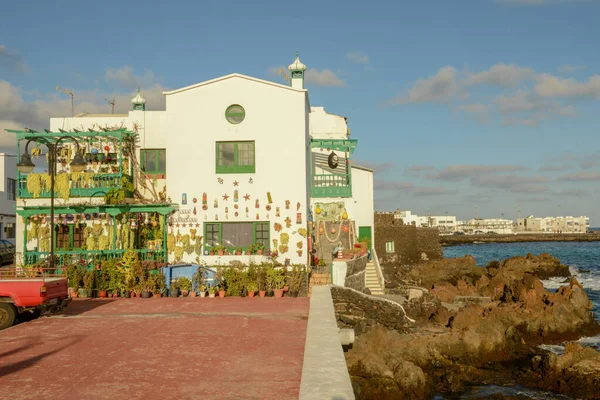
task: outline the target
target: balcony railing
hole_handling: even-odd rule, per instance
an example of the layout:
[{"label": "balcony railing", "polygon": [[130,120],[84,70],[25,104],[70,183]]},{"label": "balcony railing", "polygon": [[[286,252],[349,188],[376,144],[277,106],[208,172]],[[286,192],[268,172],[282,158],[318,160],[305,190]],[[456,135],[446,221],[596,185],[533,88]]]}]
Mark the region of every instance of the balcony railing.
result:
[{"label": "balcony railing", "polygon": [[312,197],[352,197],[351,177],[350,174],[318,174],[312,176],[312,184],[311,191]]},{"label": "balcony railing", "polygon": [[[128,182],[132,182],[132,177],[129,175],[117,173],[115,174],[97,174],[93,176],[91,182],[86,183],[70,181],[71,187],[70,192],[70,197],[103,197],[111,188],[120,188],[122,185],[122,178],[127,178]],[[18,184],[18,197],[23,198],[34,198],[33,194],[27,188],[27,176],[20,176]],[[50,198],[50,190],[42,190],[38,198]],[[132,196],[132,193],[126,191],[126,197]]]},{"label": "balcony railing", "polygon": [[[88,266],[93,266],[100,262],[110,259],[120,259],[127,250],[98,250],[92,251],[77,249],[75,250],[63,250],[55,251],[56,265],[60,266],[83,259],[85,260]],[[164,248],[158,251],[150,251],[147,249],[136,249],[141,261],[153,260],[154,261],[167,262],[167,256]],[[49,256],[49,252],[30,251],[26,251],[23,257],[23,261],[25,265],[35,264],[39,261],[44,260]]]}]

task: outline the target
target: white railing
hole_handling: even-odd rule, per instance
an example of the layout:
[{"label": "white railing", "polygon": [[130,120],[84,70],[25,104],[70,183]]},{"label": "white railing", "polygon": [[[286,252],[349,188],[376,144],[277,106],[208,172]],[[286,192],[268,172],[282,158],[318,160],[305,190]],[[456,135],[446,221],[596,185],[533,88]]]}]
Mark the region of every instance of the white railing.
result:
[{"label": "white railing", "polygon": [[371,250],[372,257],[376,272],[380,283],[381,289],[383,292],[385,289],[385,281],[377,255],[377,254],[374,247],[374,245]]}]

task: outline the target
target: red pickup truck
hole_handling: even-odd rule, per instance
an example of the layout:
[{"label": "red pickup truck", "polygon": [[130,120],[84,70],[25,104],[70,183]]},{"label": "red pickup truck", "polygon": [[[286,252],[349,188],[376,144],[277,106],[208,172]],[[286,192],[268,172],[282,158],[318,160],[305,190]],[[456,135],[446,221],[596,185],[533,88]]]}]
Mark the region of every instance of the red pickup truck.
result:
[{"label": "red pickup truck", "polygon": [[55,276],[39,271],[34,274],[26,274],[15,268],[0,269],[0,330],[10,327],[18,317],[21,320],[29,320],[38,316],[45,312],[59,311],[68,305],[71,299],[68,292],[68,279],[63,276]]}]

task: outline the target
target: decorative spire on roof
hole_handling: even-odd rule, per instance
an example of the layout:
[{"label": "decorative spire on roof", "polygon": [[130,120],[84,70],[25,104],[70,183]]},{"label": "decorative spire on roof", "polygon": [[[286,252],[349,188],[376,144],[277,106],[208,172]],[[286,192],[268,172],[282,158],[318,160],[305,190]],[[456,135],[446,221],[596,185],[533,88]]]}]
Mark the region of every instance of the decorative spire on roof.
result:
[{"label": "decorative spire on roof", "polygon": [[301,62],[299,58],[298,51],[296,51],[296,57],[294,61],[288,68],[291,74],[291,87],[298,89],[304,89],[304,74],[307,67]]},{"label": "decorative spire on roof", "polygon": [[293,63],[289,65],[288,69],[292,72],[304,71],[307,69],[306,65],[305,65],[301,62],[299,58],[298,51],[296,51],[296,57]]},{"label": "decorative spire on roof", "polygon": [[133,110],[145,110],[145,106],[146,100],[141,96],[140,92],[140,88],[138,86],[138,91],[136,96],[131,100]]}]

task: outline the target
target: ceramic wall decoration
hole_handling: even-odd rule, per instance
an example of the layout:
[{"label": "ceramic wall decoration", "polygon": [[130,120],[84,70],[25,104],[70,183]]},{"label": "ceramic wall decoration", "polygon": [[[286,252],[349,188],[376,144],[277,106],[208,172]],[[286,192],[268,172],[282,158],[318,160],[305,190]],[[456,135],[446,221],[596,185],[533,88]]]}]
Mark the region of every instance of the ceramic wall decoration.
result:
[{"label": "ceramic wall decoration", "polygon": [[280,217],[280,207],[276,207],[276,217]]},{"label": "ceramic wall decoration", "polygon": [[349,233],[349,229],[348,225],[344,224],[343,227],[343,231],[347,233],[348,231]]},{"label": "ceramic wall decoration", "polygon": [[297,210],[298,212],[301,206],[301,203],[299,202],[297,202]]},{"label": "ceramic wall decoration", "polygon": [[182,199],[181,203],[182,205],[186,205],[187,203],[187,193],[182,193]]},{"label": "ceramic wall decoration", "polygon": [[234,190],[234,199],[233,201],[237,203],[239,199],[238,196],[238,190]]},{"label": "ceramic wall decoration", "polygon": [[277,232],[281,231],[282,227],[283,226],[279,223],[274,223],[274,227],[273,225],[275,231]]},{"label": "ceramic wall decoration", "polygon": [[258,208],[256,209],[260,208],[259,199],[256,199],[255,204],[255,208]]},{"label": "ceramic wall decoration", "polygon": [[194,196],[193,201],[194,204],[197,203],[197,197],[196,199]]},{"label": "ceramic wall decoration", "polygon": [[254,178],[250,177],[248,182],[251,184],[253,184],[253,179]]},{"label": "ceramic wall decoration", "polygon": [[194,205],[193,211],[193,215],[197,215],[196,205],[195,207]]},{"label": "ceramic wall decoration", "polygon": [[237,180],[233,182],[234,187],[235,187],[239,186],[239,182]]},{"label": "ceramic wall decoration", "polygon": [[225,212],[227,215],[228,211],[228,207],[225,207]]},{"label": "ceramic wall decoration", "polygon": [[202,209],[206,211],[208,208],[207,204],[203,204]]},{"label": "ceramic wall decoration", "polygon": [[270,192],[267,192],[267,198],[268,204],[272,204],[272,197]]},{"label": "ceramic wall decoration", "polygon": [[223,178],[219,177],[218,176],[217,180],[219,184],[223,184],[224,182]]},{"label": "ceramic wall decoration", "polygon": [[266,215],[266,216],[267,221],[270,217],[270,215],[268,212]]},{"label": "ceramic wall decoration", "polygon": [[286,224],[286,227],[289,228],[291,227],[291,222],[292,222],[290,218],[288,217],[287,216],[285,220],[284,220]]},{"label": "ceramic wall decoration", "polygon": [[238,209],[238,204],[234,204],[234,209]]},{"label": "ceramic wall decoration", "polygon": [[218,219],[218,214],[215,214],[215,221],[219,220]]},{"label": "ceramic wall decoration", "polygon": [[290,202],[289,200],[285,200],[285,208],[289,210],[290,208]]},{"label": "ceramic wall decoration", "polygon": [[225,193],[222,197],[224,201],[227,201],[229,197],[227,193]]},{"label": "ceramic wall decoration", "polygon": [[214,201],[214,208],[218,208],[218,199],[215,198]]},{"label": "ceramic wall decoration", "polygon": [[268,203],[265,208],[266,208],[267,211],[270,211],[271,209],[271,207]]},{"label": "ceramic wall decoration", "polygon": [[237,210],[234,214],[235,217],[238,217],[238,213]]},{"label": "ceramic wall decoration", "polygon": [[207,205],[207,194],[205,191],[202,196],[202,203],[203,205]]},{"label": "ceramic wall decoration", "polygon": [[302,224],[302,213],[297,213],[296,224]]},{"label": "ceramic wall decoration", "polygon": [[245,194],[243,197],[244,197],[245,201],[249,201],[250,200],[250,196],[249,194]]},{"label": "ceramic wall decoration", "polygon": [[260,218],[259,213],[257,213],[256,216],[256,220],[259,220]]}]

